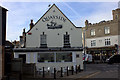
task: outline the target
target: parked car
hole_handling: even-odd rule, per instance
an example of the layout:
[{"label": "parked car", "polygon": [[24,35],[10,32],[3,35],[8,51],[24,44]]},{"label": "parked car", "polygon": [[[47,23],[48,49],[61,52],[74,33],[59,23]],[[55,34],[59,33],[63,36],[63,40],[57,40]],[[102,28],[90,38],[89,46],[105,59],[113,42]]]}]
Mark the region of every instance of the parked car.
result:
[{"label": "parked car", "polygon": [[119,63],[120,63],[120,54],[115,54],[117,55],[112,55],[110,58],[106,59],[106,62],[108,62],[108,64]]},{"label": "parked car", "polygon": [[83,62],[91,63],[92,61],[92,55],[90,54],[86,54],[84,55],[83,53]]}]

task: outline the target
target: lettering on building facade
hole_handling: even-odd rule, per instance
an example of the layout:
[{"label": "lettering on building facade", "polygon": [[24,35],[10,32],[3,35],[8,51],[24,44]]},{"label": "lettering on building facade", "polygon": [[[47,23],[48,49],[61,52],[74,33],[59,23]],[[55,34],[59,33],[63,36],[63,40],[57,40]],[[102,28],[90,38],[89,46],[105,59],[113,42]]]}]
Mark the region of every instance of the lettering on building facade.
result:
[{"label": "lettering on building facade", "polygon": [[[57,15],[48,16],[43,18],[42,20],[43,22],[50,21],[49,23],[47,23],[47,27],[48,27],[48,29],[61,29],[62,28],[62,25],[61,24],[59,24],[54,19],[58,19],[62,21],[65,22],[66,20],[65,18]],[[52,20],[51,19],[52,19]],[[51,20],[51,21],[50,20]]]}]

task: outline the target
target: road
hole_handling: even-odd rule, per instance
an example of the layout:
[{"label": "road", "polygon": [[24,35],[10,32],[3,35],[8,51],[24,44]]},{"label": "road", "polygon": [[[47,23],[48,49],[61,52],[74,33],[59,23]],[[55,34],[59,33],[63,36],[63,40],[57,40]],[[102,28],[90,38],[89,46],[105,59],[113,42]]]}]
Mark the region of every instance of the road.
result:
[{"label": "road", "polygon": [[87,75],[86,75],[81,78],[97,78],[95,79],[100,78],[105,78],[103,79],[107,78],[110,78],[111,80],[114,79],[112,80],[117,79],[120,77],[119,74],[120,76],[120,64],[114,64],[110,65],[106,63],[104,64],[86,64],[86,71],[90,71],[88,72],[92,71],[96,71],[94,73]]}]

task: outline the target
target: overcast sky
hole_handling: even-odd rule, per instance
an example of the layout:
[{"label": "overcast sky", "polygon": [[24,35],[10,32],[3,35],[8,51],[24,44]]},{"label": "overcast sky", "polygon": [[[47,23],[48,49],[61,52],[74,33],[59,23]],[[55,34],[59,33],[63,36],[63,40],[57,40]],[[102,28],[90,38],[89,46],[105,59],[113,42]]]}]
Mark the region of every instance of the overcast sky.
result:
[{"label": "overcast sky", "polygon": [[27,32],[29,29],[30,20],[32,19],[34,20],[34,24],[49,8],[48,5],[51,4],[55,3],[62,12],[78,27],[84,27],[84,24],[85,20],[89,20],[90,23],[97,23],[103,20],[111,20],[112,18],[112,10],[117,9],[118,7],[118,1],[116,0],[113,1],[111,0],[111,2],[105,1],[107,2],[93,2],[95,1],[83,2],[79,1],[79,2],[48,2],[19,2],[15,1],[11,2],[7,2],[7,1],[0,3],[1,6],[6,8],[7,10],[8,8],[7,17],[7,40],[13,41],[15,40],[19,40],[19,36],[22,35],[22,31],[25,27]]}]

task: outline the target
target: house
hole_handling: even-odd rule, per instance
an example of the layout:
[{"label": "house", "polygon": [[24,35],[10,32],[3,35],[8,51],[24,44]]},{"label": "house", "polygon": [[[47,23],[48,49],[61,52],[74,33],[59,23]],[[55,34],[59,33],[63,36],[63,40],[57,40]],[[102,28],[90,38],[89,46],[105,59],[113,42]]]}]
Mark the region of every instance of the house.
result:
[{"label": "house", "polygon": [[120,49],[120,23],[119,25],[120,21],[120,8],[118,8],[112,11],[113,16],[113,20],[105,21],[105,20],[98,22],[100,23],[91,24],[87,19],[85,22],[86,27],[83,27],[86,29],[85,34],[85,42],[86,50],[88,54],[92,54],[95,61],[96,60],[105,61],[106,59],[107,58],[111,56],[111,55],[118,54],[120,51],[119,47]]},{"label": "house", "polygon": [[14,48],[14,58],[23,58],[23,62],[26,63],[36,63],[36,67],[38,68],[47,67],[55,67],[60,69],[60,67],[69,67],[77,65],[80,65],[82,70],[83,68],[83,62],[82,53],[83,49],[82,44],[82,28],[80,27],[76,27],[62,12],[54,3],[45,14],[34,24],[32,19],[30,25],[30,30],[26,32],[23,29],[23,36],[20,36],[20,42],[21,48]]}]

